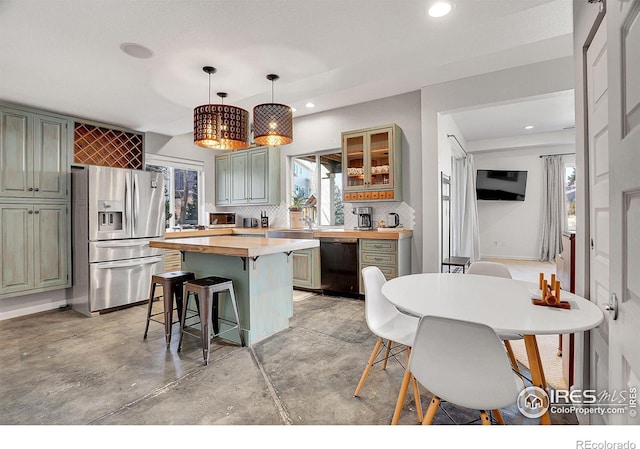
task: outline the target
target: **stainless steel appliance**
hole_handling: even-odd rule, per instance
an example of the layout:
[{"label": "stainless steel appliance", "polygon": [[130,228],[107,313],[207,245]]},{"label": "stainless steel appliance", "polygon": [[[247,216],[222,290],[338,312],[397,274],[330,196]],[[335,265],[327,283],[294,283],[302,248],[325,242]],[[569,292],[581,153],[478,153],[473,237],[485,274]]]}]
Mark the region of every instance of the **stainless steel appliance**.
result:
[{"label": "stainless steel appliance", "polygon": [[395,228],[400,226],[399,215],[396,213],[389,213],[387,217],[387,221],[386,226],[390,228]]},{"label": "stainless steel appliance", "polygon": [[73,284],[70,303],[74,309],[88,316],[96,312],[146,300],[152,275],[164,271],[163,250],[149,247],[149,239],[164,238],[164,179],[161,173],[107,167],[89,166],[73,168],[72,173],[73,272]]},{"label": "stainless steel appliance", "polygon": [[258,227],[258,220],[255,218],[244,218],[243,221],[243,226],[247,228],[254,227]]},{"label": "stainless steel appliance", "polygon": [[357,226],[353,229],[358,230],[369,230],[373,229],[372,220],[372,207],[354,207],[352,211],[353,214],[357,215]]},{"label": "stainless steel appliance", "polygon": [[236,227],[236,213],[209,213],[209,227]]},{"label": "stainless steel appliance", "polygon": [[360,297],[359,290],[359,272],[358,249],[358,239],[354,238],[320,238],[321,268],[321,286],[323,293],[329,295],[334,294],[355,297]]}]

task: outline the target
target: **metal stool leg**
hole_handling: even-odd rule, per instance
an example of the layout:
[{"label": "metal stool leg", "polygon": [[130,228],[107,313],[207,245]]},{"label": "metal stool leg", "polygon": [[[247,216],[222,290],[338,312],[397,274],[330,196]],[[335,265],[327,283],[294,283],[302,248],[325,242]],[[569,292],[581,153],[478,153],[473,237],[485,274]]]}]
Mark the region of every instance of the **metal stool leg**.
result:
[{"label": "metal stool leg", "polygon": [[236,322],[240,340],[242,348],[243,347],[245,346],[245,342],[241,328],[238,311],[236,299],[234,289],[232,284],[229,288],[230,297],[232,302],[233,310]]},{"label": "metal stool leg", "polygon": [[214,291],[213,296],[212,306],[213,318],[213,323],[212,321],[214,335],[217,335],[219,332],[219,293]]},{"label": "metal stool leg", "polygon": [[163,292],[164,314],[165,336],[166,343],[166,347],[169,348],[171,339],[171,331],[173,315],[174,287],[174,283],[170,280],[165,280],[163,283]]},{"label": "metal stool leg", "polygon": [[[200,309],[201,333],[203,356],[205,365],[208,365],[210,348],[210,328],[212,321],[212,308],[211,303],[212,297],[206,294],[200,294],[200,300],[202,303]],[[201,315],[206,313],[205,318]]]},{"label": "metal stool leg", "polygon": [[145,330],[144,334],[143,339],[146,339],[147,337],[149,325],[151,318],[153,300],[155,292],[156,285],[154,281],[151,284],[150,291],[148,307],[147,317]]},{"label": "metal stool leg", "polygon": [[178,352],[180,352],[182,348],[182,344],[184,335],[184,331],[186,319],[187,306],[188,304],[189,296],[191,292],[187,290],[184,300],[183,300],[181,317],[180,324],[180,338],[178,348]]}]

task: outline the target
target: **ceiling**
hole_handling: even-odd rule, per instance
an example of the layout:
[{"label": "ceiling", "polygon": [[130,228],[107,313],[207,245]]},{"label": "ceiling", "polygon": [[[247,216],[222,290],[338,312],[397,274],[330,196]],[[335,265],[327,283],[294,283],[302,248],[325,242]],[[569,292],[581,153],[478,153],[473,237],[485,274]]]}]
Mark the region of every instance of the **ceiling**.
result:
[{"label": "ceiling", "polygon": [[[528,98],[506,104],[493,105],[450,114],[467,142],[474,141],[516,136],[526,136],[544,133],[556,133],[571,130],[575,127],[574,90],[568,90],[533,98]],[[529,125],[533,128],[526,129]]]},{"label": "ceiling", "polygon": [[[425,13],[432,0],[97,0],[0,0],[0,99],[88,119],[172,136],[192,131],[193,107],[208,102],[208,77],[201,68],[208,64],[218,69],[211,79],[212,102],[218,102],[214,92],[224,91],[229,94],[225,102],[251,110],[254,105],[271,100],[271,83],[265,79],[268,72],[281,75],[274,85],[275,100],[296,107],[295,117],[412,91],[428,85],[572,54],[572,15],[571,0],[455,0],[452,14],[436,20]],[[152,50],[151,58],[133,58],[120,50],[123,43],[136,43]],[[473,120],[463,114],[460,119],[473,136],[487,131],[464,123]],[[303,106],[310,101],[317,105],[312,110]],[[504,110],[506,118],[514,114]]]}]

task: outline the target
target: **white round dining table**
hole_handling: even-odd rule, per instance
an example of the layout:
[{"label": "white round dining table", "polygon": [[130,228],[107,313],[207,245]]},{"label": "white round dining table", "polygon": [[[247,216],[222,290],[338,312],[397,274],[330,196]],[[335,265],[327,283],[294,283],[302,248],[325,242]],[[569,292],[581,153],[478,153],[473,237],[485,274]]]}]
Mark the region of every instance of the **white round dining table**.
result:
[{"label": "white round dining table", "polygon": [[[584,298],[562,290],[559,299],[569,302],[571,309],[565,309],[554,307],[534,305],[531,298],[538,288],[538,284],[517,280],[481,275],[446,273],[424,273],[403,276],[389,280],[382,287],[382,294],[401,311],[420,317],[429,315],[481,323],[489,326],[497,332],[523,335],[533,384],[546,390],[546,383],[535,335],[567,334],[590,330],[598,326],[604,318],[602,310],[595,304]],[[391,424],[397,424],[404,400],[403,390],[404,380]],[[550,418],[548,413],[541,417],[541,424],[550,424]],[[405,373],[407,385],[411,374]]]}]

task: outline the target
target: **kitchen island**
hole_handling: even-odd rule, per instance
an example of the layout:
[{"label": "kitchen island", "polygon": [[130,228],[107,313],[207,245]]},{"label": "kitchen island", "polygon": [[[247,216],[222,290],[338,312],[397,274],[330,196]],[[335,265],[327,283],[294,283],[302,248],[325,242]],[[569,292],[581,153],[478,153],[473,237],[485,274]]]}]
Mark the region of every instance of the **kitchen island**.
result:
[{"label": "kitchen island", "polygon": [[[289,327],[289,320],[293,313],[293,289],[292,252],[296,250],[311,248],[319,246],[318,240],[306,239],[291,239],[252,237],[222,236],[182,238],[166,240],[151,240],[150,247],[181,251],[183,257],[182,270],[194,272],[196,279],[215,275],[233,280],[242,329],[246,344],[252,345],[272,335]],[[232,311],[224,297],[221,293],[219,313],[221,317],[232,319]],[[230,339],[237,338],[233,333],[228,333]],[[225,330],[222,323],[221,330]]]}]

